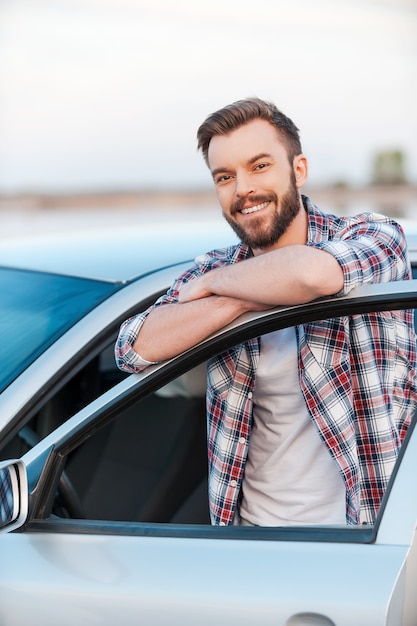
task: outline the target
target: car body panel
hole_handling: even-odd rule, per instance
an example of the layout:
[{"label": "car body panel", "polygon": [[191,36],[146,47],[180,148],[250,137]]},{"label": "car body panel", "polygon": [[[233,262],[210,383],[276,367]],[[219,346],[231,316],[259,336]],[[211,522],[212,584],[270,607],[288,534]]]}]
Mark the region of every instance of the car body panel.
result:
[{"label": "car body panel", "polygon": [[[248,538],[240,540],[221,540],[33,533],[0,536],[0,548],[2,552],[2,571],[7,571],[7,579],[0,580],[3,589],[0,615],[8,616],[7,625],[12,626],[30,623],[34,626],[71,626],[75,623],[109,625],[139,623],[157,625],[176,624],[184,626],[238,624],[272,626],[285,626],[290,618],[301,613],[323,616],[331,621],[299,621],[300,625],[330,623],[339,626],[369,626],[384,624],[399,626],[398,622],[387,620],[392,594],[407,553],[406,546],[393,546],[252,541]],[[24,556],[24,569],[16,557],[17,553]],[[239,529],[242,535],[250,536],[250,529]],[[354,602],[352,602],[352,572],[354,572]]]}]

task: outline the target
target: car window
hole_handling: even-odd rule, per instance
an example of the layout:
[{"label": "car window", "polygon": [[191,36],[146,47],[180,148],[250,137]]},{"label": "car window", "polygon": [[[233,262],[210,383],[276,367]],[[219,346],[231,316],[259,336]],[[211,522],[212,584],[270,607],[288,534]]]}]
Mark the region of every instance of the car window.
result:
[{"label": "car window", "polygon": [[71,375],[65,384],[61,386],[42,403],[31,418],[12,439],[0,446],[0,458],[3,459],[20,457],[69,418],[128,375],[117,369],[114,357],[114,344],[117,331],[113,331],[107,338],[98,354],[92,356],[82,368]]},{"label": "car window", "polygon": [[[140,398],[134,397],[129,403],[123,402],[111,422],[89,434],[85,441],[73,448],[66,458],[65,476],[53,504],[53,514],[62,517],[81,517],[86,519],[160,523],[208,523],[207,486],[207,455],[205,406],[206,368],[203,364],[186,371],[167,385],[163,385],[145,397]],[[70,487],[70,493],[65,491],[65,480]]]},{"label": "car window", "polygon": [[16,269],[0,268],[1,309],[0,314],[0,392],[4,390],[9,384],[41,354],[80,319],[117,289],[118,285],[111,283]]},{"label": "car window", "polygon": [[68,455],[65,470],[65,481],[72,488],[69,496],[64,484],[60,486],[53,507],[53,514],[65,517],[84,517],[88,519],[154,522],[209,523],[207,496],[207,453],[205,408],[206,368],[204,364],[179,377],[145,398],[134,401],[117,414],[117,418],[96,432]]}]

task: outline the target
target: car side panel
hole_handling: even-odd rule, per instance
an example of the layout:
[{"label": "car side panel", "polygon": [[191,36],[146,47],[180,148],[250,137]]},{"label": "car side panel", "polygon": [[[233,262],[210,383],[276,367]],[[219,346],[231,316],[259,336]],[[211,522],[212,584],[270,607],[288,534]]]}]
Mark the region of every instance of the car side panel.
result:
[{"label": "car side panel", "polygon": [[[185,626],[240,625],[285,626],[290,618],[300,614],[309,614],[313,620],[320,616],[322,621],[304,621],[300,617],[296,624],[335,624],[339,626],[380,626],[386,623],[390,599],[407,552],[403,546],[231,540],[85,535],[50,533],[13,533],[0,537],[1,566],[0,575],[0,622],[12,626],[29,623],[33,626],[66,626],[96,624],[112,626],[116,624],[177,625]],[[398,614],[390,626],[401,624]]]}]

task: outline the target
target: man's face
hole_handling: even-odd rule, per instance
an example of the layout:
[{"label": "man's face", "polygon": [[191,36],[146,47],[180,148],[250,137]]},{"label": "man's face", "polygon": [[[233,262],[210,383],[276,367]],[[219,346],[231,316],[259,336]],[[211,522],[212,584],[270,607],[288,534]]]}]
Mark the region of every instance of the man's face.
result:
[{"label": "man's face", "polygon": [[256,119],[226,135],[212,137],[209,147],[208,161],[215,185],[218,198],[225,218],[241,240],[255,250],[265,251],[274,247],[288,230],[301,208],[298,186],[293,167],[289,163],[285,144],[281,140],[275,128],[266,120]]}]

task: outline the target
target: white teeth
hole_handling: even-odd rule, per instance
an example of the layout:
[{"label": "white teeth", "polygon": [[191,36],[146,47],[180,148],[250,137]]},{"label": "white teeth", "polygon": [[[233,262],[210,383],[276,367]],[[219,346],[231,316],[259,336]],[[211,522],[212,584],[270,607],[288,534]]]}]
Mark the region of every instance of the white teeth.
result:
[{"label": "white teeth", "polygon": [[248,214],[258,211],[266,207],[269,203],[270,202],[265,202],[263,203],[246,209],[242,209],[241,212],[241,213],[245,215]]}]

